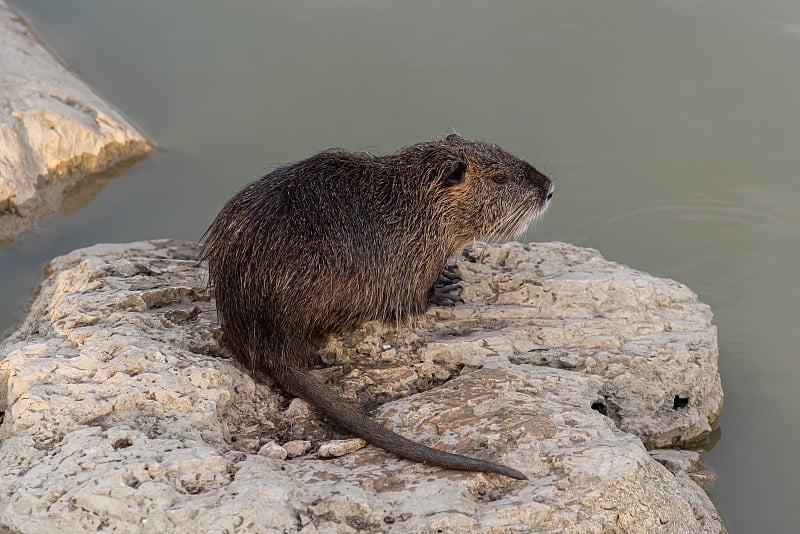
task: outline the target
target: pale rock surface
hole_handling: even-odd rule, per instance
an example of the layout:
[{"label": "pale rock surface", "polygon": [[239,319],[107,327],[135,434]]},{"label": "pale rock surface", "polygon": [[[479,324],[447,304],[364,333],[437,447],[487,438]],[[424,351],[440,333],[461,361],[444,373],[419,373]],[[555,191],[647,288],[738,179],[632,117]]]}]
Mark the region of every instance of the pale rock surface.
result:
[{"label": "pale rock surface", "polygon": [[288,457],[292,458],[304,455],[310,451],[312,447],[312,443],[307,440],[292,440],[283,444],[283,447],[287,452]]},{"label": "pale rock surface", "polygon": [[64,67],[50,52],[4,0],[0,0],[0,242],[7,240],[32,226],[38,218],[59,208],[71,188],[88,174],[95,173],[142,155],[151,149],[149,144],[132,125]]},{"label": "pale rock surface", "polygon": [[282,460],[286,459],[288,455],[288,451],[283,447],[271,440],[262,445],[258,451],[258,455],[263,456],[269,458]]},{"label": "pale rock surface", "polygon": [[[476,243],[455,261],[464,280],[463,303],[453,308],[434,308],[412,325],[367,324],[349,335],[333,338],[319,356],[329,365],[313,372],[396,431],[442,449],[503,462],[528,474],[530,481],[516,481],[497,475],[449,471],[401,460],[370,445],[332,460],[318,458],[314,449],[333,438],[348,438],[321,421],[301,400],[291,403],[268,383],[255,382],[221,348],[205,269],[191,244],[169,240],[84,248],[53,260],[25,321],[0,347],[0,390],[4,420],[0,429],[0,523],[17,532],[36,533],[101,531],[162,533],[277,532],[330,533],[369,532],[444,532],[717,533],[725,530],[710,500],[682,468],[695,465],[691,456],[657,452],[666,469],[645,448],[702,440],[721,407],[716,339],[709,309],[686,287],[605,260],[595,251],[559,243],[492,246]],[[311,440],[309,455],[283,460],[258,455],[266,443]]]},{"label": "pale rock surface", "polygon": [[702,463],[702,458],[700,452],[689,450],[665,449],[649,450],[650,456],[663,465],[670,471],[677,476],[688,475],[697,485],[705,490],[709,490],[717,483],[717,478],[716,473],[704,467]]},{"label": "pale rock surface", "polygon": [[336,440],[326,441],[328,442],[321,443],[317,452],[317,456],[321,458],[329,458],[342,456],[353,452],[366,446],[366,441],[360,438],[354,438],[356,439]]}]

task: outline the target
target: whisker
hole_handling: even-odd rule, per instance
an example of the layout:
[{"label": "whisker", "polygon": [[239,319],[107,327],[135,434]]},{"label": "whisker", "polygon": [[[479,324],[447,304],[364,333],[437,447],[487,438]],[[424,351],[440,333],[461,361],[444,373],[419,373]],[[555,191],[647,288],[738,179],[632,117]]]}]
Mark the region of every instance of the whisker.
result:
[{"label": "whisker", "polygon": [[491,229],[491,234],[499,238],[503,236],[508,223],[516,214],[519,209],[519,208],[507,214],[496,222]]},{"label": "whisker", "polygon": [[518,237],[524,234],[531,223],[537,220],[542,210],[537,207],[531,202],[522,204],[495,223],[490,230],[490,242],[497,242],[506,237]]}]

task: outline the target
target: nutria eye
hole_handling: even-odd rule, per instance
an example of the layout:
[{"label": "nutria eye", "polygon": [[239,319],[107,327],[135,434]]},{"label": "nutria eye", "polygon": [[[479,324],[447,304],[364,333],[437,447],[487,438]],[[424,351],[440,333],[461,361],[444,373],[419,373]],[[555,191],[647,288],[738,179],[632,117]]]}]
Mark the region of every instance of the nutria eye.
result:
[{"label": "nutria eye", "polygon": [[508,182],[509,180],[508,176],[503,174],[499,174],[501,175],[496,175],[492,176],[492,179],[495,183],[500,184],[504,184]]}]

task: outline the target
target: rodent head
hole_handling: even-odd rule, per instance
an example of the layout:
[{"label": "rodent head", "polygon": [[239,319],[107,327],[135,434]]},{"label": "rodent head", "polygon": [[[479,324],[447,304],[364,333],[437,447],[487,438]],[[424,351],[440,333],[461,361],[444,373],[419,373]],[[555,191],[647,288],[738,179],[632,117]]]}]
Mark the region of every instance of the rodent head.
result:
[{"label": "rodent head", "polygon": [[529,224],[542,215],[549,205],[555,189],[551,180],[528,163],[512,155],[496,145],[465,139],[456,134],[451,134],[437,142],[442,148],[441,156],[444,160],[440,166],[439,181],[446,207],[446,218],[454,223],[459,240],[469,241],[490,235],[519,236],[527,230]]}]

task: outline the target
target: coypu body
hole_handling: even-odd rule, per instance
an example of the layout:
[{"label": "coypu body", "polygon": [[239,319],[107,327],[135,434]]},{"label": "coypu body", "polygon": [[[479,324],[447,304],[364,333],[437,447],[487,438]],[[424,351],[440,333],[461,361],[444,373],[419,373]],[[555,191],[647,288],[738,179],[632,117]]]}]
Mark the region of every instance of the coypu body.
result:
[{"label": "coypu body", "polygon": [[452,469],[493,472],[523,480],[525,475],[506,466],[439,451],[408,440],[375,423],[338,396],[334,390],[312,378],[305,369],[329,335],[355,328],[367,320],[402,321],[425,311],[431,299],[451,304],[458,298],[446,296],[452,274],[444,269],[448,258],[467,243],[490,234],[519,235],[547,206],[554,190],[550,180],[527,163],[490,144],[468,141],[454,134],[442,139],[413,145],[391,155],[379,156],[331,150],[277,170],[245,187],[227,202],[208,230],[203,255],[207,258],[224,338],[240,361],[249,369],[266,373],[289,394],[303,398],[342,428],[404,458]]}]

